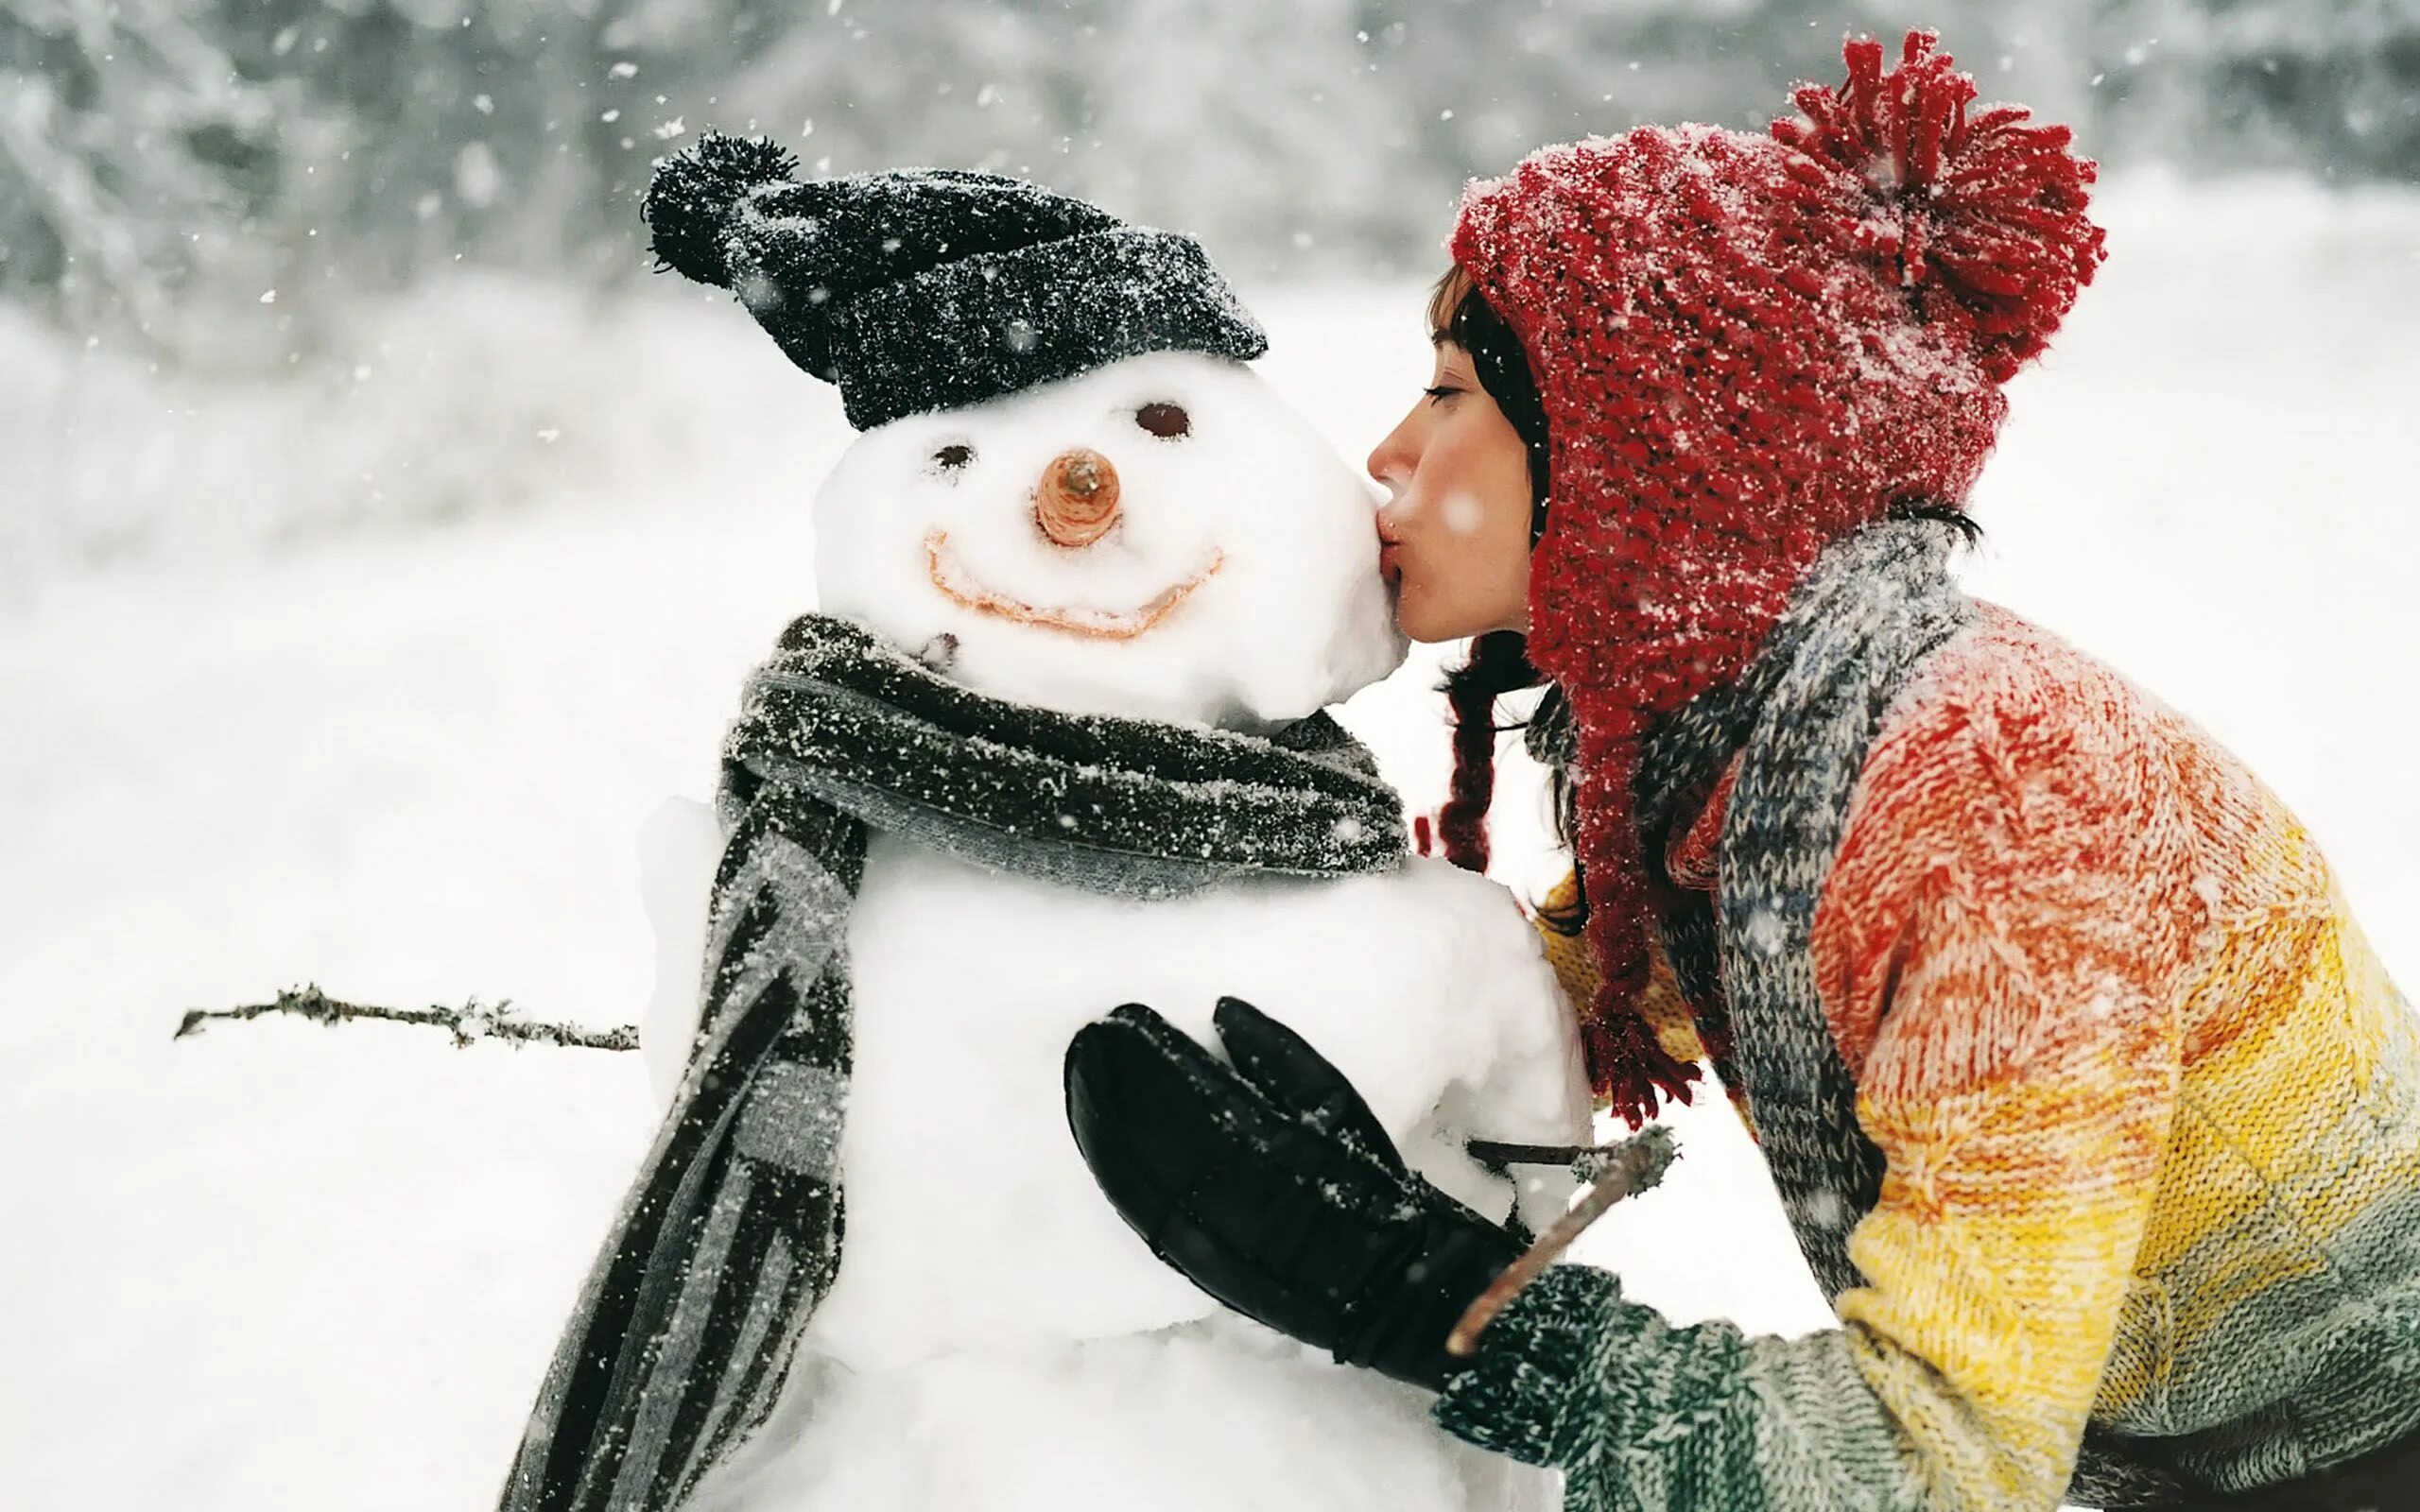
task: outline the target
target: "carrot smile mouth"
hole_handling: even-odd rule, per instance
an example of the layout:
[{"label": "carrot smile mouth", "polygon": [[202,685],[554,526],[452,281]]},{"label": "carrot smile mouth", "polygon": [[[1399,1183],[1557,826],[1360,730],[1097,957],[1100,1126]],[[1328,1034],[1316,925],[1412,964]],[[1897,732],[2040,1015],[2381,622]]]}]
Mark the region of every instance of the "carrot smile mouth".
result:
[{"label": "carrot smile mouth", "polygon": [[973,576],[951,547],[946,530],[934,528],[924,539],[929,577],[934,586],[954,603],[981,613],[1087,638],[1131,640],[1154,628],[1224,566],[1224,554],[1214,549],[1207,563],[1186,580],[1161,591],[1142,605],[1123,610],[1106,610],[1081,606],[1037,606],[991,589]]}]

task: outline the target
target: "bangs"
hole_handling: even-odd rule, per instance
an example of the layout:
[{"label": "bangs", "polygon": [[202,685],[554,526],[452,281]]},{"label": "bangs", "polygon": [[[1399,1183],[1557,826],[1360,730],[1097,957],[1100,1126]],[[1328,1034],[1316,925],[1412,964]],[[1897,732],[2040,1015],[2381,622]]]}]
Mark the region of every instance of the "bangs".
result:
[{"label": "bangs", "polygon": [[1461,341],[1459,334],[1465,306],[1478,292],[1476,282],[1464,267],[1458,263],[1451,266],[1434,285],[1428,302],[1426,317],[1431,340]]}]

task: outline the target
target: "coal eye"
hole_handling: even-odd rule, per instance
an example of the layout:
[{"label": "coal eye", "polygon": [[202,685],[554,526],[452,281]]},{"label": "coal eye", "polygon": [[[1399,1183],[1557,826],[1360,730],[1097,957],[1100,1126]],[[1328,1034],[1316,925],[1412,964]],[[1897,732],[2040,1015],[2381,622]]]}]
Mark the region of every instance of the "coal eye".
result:
[{"label": "coal eye", "polygon": [[1184,407],[1172,403],[1155,402],[1139,407],[1135,416],[1136,423],[1150,434],[1162,438],[1178,438],[1190,434],[1190,418]]},{"label": "coal eye", "polygon": [[964,467],[973,461],[975,454],[972,448],[962,443],[953,443],[942,447],[933,454],[933,462],[943,470],[954,471]]}]

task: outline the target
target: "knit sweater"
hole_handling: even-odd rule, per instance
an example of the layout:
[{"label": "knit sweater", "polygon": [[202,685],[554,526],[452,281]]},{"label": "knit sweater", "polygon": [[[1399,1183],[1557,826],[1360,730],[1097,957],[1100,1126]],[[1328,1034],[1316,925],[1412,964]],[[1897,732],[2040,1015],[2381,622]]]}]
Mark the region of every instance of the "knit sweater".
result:
[{"label": "knit sweater", "polygon": [[[1825,1030],[1854,1082],[1854,1125],[1836,1144],[1879,1151],[1879,1190],[1846,1214],[1789,1206],[1800,1237],[1847,1219],[1852,1281],[1832,1296],[1841,1327],[1795,1340],[1746,1336],[1726,1322],[1678,1328],[1621,1296],[1615,1276],[1576,1264],[1554,1267],[1502,1314],[1436,1408],[1443,1425],[1475,1443],[1565,1472],[1567,1509],[2053,1509],[2080,1458],[2226,1491],[2272,1484],[2361,1454],[2420,1425],[2420,1026],[2363,936],[2310,836],[2278,799],[2207,735],[2082,654],[2001,610],[1978,605],[1972,620],[1925,660],[1866,748],[1807,938]],[[1709,1060],[1737,1102],[1729,1035],[1716,1002],[1687,1005],[1661,960],[1645,1004],[1659,1039],[1680,1057]],[[1677,895],[1718,900],[1734,762],[1694,821],[1676,826],[1663,858]],[[1549,953],[1581,1003],[1595,988],[1587,956],[1550,935]]]}]

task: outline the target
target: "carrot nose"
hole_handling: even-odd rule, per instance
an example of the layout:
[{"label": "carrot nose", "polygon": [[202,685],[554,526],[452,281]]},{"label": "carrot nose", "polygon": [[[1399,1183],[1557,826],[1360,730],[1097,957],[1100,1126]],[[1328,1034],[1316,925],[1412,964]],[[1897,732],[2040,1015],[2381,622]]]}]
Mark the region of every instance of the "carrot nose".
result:
[{"label": "carrot nose", "polygon": [[1053,459],[1046,469],[1036,492],[1035,514],[1038,524],[1050,541],[1064,547],[1080,548],[1097,541],[1115,524],[1120,506],[1120,486],[1116,472],[1107,457],[1087,448],[1072,448]]}]

